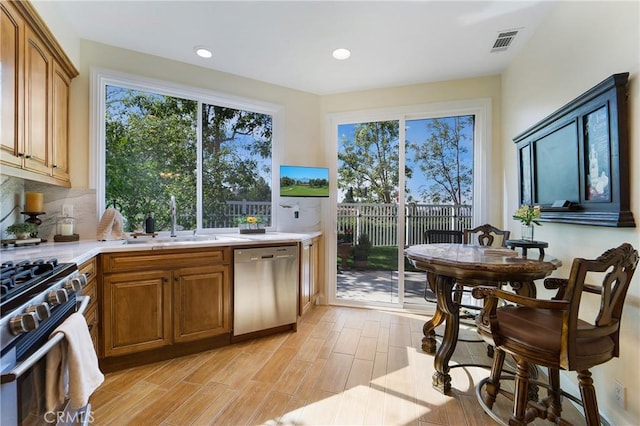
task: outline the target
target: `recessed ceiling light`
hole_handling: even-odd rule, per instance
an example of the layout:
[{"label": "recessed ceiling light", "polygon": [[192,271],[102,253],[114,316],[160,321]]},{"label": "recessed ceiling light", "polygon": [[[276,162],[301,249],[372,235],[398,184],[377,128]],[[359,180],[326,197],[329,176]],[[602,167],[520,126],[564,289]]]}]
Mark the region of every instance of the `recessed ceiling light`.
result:
[{"label": "recessed ceiling light", "polygon": [[201,57],[204,58],[211,58],[212,56],[212,52],[208,49],[206,47],[200,46],[198,46],[194,48],[196,54]]},{"label": "recessed ceiling light", "polygon": [[332,54],[333,57],[338,60],[343,60],[347,59],[351,56],[351,52],[347,49],[343,48],[339,48],[335,50],[334,50]]}]

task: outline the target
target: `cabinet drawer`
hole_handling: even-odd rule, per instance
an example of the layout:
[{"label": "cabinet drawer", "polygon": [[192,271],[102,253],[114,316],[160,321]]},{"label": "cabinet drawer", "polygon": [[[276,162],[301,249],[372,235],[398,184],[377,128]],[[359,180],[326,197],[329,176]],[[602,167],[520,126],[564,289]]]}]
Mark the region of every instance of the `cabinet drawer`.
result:
[{"label": "cabinet drawer", "polygon": [[98,322],[97,307],[95,304],[94,306],[90,307],[85,311],[84,316],[88,326],[89,326],[90,330],[93,330],[96,326]]},{"label": "cabinet drawer", "polygon": [[97,287],[96,282],[97,281],[93,280],[82,289],[82,294],[90,297],[89,308],[97,304]]},{"label": "cabinet drawer", "polygon": [[85,274],[87,278],[87,281],[90,281],[96,278],[96,260],[97,259],[93,258],[92,259],[86,262],[79,266],[79,272]]},{"label": "cabinet drawer", "polygon": [[132,270],[156,270],[166,268],[169,263],[172,267],[193,266],[210,265],[226,263],[230,261],[230,248],[215,248],[217,249],[192,251],[188,250],[174,251],[168,253],[166,249],[162,255],[156,251],[150,251],[122,254],[108,254],[102,255],[103,262],[102,264],[104,273],[117,272]]}]

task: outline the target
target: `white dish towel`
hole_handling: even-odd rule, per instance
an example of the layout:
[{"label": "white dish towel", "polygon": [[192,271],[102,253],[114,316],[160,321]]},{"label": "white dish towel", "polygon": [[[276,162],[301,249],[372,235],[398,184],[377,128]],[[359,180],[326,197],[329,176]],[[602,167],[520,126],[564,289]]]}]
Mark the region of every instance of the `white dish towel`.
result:
[{"label": "white dish towel", "polygon": [[119,211],[112,207],[108,207],[104,212],[97,228],[97,240],[102,241],[125,239],[125,233],[123,227],[124,220],[122,215]]},{"label": "white dish towel", "polygon": [[90,395],[104,382],[104,376],[99,368],[97,356],[94,349],[88,329],[87,323],[83,315],[79,313],[74,313],[52,332],[50,337],[59,332],[63,332],[66,337],[47,354],[46,367],[46,405],[48,410],[52,411],[61,406],[68,395],[70,402],[71,409],[76,410],[87,405]]}]

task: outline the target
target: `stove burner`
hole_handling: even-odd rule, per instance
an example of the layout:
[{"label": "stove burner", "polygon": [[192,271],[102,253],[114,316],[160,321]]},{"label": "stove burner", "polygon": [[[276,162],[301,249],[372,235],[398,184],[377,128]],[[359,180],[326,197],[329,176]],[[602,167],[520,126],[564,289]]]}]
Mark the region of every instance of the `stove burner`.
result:
[{"label": "stove burner", "polygon": [[46,260],[42,259],[32,260],[25,260],[20,262],[6,261],[0,265],[0,305],[3,317],[12,309],[17,305],[24,303],[24,299],[29,297],[47,287],[45,283],[50,277],[57,276],[71,266],[76,269],[75,264],[60,264],[56,258]]}]

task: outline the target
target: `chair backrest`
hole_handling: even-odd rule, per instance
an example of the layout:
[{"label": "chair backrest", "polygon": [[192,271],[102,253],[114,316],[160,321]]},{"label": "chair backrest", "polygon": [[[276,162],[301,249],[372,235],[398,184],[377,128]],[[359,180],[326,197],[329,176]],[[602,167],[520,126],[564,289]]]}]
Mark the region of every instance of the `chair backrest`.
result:
[{"label": "chair backrest", "polygon": [[462,243],[463,235],[462,231],[456,230],[445,230],[432,229],[424,231],[424,235],[425,241],[427,244],[440,243],[456,243],[458,244]]},{"label": "chair backrest", "polygon": [[509,239],[510,231],[501,230],[489,224],[485,224],[472,229],[465,229],[463,232],[463,244],[477,244],[483,246],[506,247],[506,241]]},{"label": "chair backrest", "polygon": [[[566,344],[566,358],[563,363],[570,368],[576,352],[576,339],[609,335],[614,345],[611,355],[619,357],[619,336],[620,320],[626,294],[638,263],[638,252],[627,242],[618,247],[608,250],[594,260],[579,258],[574,259],[569,277],[562,298],[570,302],[569,314],[563,326],[563,340]],[[589,322],[583,318],[578,319],[579,310],[583,292],[600,295],[600,308],[594,320]],[[585,279],[593,280],[596,276],[601,277],[601,285],[585,284]],[[584,321],[591,325],[585,328]],[[583,323],[578,327],[579,322]]]}]

